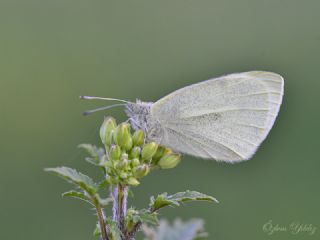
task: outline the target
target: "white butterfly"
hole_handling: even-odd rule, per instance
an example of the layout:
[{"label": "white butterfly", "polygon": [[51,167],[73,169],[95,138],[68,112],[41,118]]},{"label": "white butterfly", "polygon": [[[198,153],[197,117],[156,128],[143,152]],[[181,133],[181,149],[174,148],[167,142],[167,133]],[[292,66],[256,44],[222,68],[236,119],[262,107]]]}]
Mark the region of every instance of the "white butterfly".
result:
[{"label": "white butterfly", "polygon": [[[282,102],[284,81],[280,75],[271,72],[255,71],[236,73],[208,80],[182,88],[168,95],[154,103],[150,102],[146,103],[138,100],[134,103],[125,101],[126,112],[132,125],[135,129],[143,129],[147,134],[147,138],[164,146],[171,148],[175,151],[203,158],[212,159],[228,162],[236,162],[250,159],[269,132],[273,125]],[[82,97],[86,99],[103,99],[94,97]]]}]

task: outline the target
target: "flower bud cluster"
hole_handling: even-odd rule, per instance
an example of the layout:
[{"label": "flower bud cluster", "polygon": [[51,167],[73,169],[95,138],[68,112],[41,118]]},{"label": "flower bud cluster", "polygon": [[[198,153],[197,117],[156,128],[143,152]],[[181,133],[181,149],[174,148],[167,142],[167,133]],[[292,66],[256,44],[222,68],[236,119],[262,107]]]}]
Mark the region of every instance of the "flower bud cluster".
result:
[{"label": "flower bud cluster", "polygon": [[139,185],[139,180],[147,175],[153,168],[168,169],[177,166],[181,160],[181,156],[179,154],[173,153],[171,149],[161,146],[154,142],[146,142],[144,131],[140,130],[135,131],[132,135],[131,131],[130,124],[126,123],[122,123],[118,125],[114,119],[110,117],[104,119],[104,121],[100,129],[100,138],[106,149],[106,160],[104,161],[104,165],[107,175],[108,181],[112,184],[119,184],[134,186]]}]

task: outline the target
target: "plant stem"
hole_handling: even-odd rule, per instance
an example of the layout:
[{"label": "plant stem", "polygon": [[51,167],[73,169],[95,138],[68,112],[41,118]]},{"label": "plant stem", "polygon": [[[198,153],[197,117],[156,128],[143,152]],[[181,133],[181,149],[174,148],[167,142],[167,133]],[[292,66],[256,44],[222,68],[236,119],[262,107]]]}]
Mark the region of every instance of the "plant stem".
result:
[{"label": "plant stem", "polygon": [[139,230],[142,224],[142,222],[140,221],[136,223],[131,231],[126,233],[126,240],[129,240],[134,239],[135,236]]},{"label": "plant stem", "polygon": [[127,207],[128,187],[120,184],[119,184],[113,189],[112,193],[113,197],[113,220],[117,222],[119,227],[120,231],[124,233],[125,231],[124,221],[125,219],[127,208]]},{"label": "plant stem", "polygon": [[102,209],[99,203],[96,202],[95,205],[96,210],[97,214],[100,227],[102,240],[109,240],[109,239],[106,226],[104,214]]}]

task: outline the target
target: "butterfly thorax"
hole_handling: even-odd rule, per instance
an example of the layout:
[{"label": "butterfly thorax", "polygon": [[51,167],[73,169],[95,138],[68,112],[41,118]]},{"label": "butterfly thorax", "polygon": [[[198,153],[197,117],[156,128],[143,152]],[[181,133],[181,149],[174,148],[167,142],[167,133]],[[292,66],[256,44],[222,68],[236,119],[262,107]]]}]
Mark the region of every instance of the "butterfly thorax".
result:
[{"label": "butterfly thorax", "polygon": [[126,104],[126,109],[125,111],[127,115],[128,116],[132,126],[135,130],[140,129],[144,130],[147,136],[146,136],[148,140],[152,140],[158,143],[160,143],[162,136],[161,132],[162,134],[161,128],[159,124],[151,115],[151,108],[153,104],[152,102],[143,102],[137,99],[136,103],[130,103]]}]

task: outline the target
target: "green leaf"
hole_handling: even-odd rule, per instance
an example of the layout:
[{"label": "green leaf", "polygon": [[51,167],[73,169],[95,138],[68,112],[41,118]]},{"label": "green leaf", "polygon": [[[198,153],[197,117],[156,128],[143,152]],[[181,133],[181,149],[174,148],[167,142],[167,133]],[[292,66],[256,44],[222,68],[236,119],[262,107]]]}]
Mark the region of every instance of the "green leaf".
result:
[{"label": "green leaf", "polygon": [[110,240],[119,240],[123,238],[120,236],[122,236],[121,232],[118,227],[118,223],[114,221],[110,218],[107,218],[106,223],[107,223],[109,232],[108,231],[108,236]]},{"label": "green leaf", "polygon": [[179,192],[175,194],[168,197],[170,200],[174,200],[179,202],[192,201],[209,201],[218,203],[218,200],[211,196],[195,191],[190,191],[188,190],[184,192]]},{"label": "green leaf", "polygon": [[105,150],[102,148],[98,148],[97,146],[90,144],[81,144],[77,146],[83,149],[88,153],[90,157],[85,158],[85,160],[91,164],[92,164],[96,166],[101,166],[103,158],[105,154]]},{"label": "green leaf", "polygon": [[107,206],[111,203],[113,202],[113,198],[111,197],[106,198],[102,198],[98,195],[97,194],[97,199],[99,203],[102,207],[106,207]]},{"label": "green leaf", "polygon": [[71,197],[82,200],[94,206],[94,205],[89,197],[84,194],[84,193],[72,190],[67,192],[66,192],[61,195],[64,197]]},{"label": "green leaf", "polygon": [[98,184],[98,190],[103,190],[108,186],[110,185],[110,180],[109,179],[105,179]]},{"label": "green leaf", "polygon": [[101,231],[99,223],[97,223],[95,228],[93,232],[93,236],[97,237],[100,236],[101,236]]},{"label": "green leaf", "polygon": [[157,217],[158,213],[154,212],[149,212],[151,211],[147,209],[137,210],[133,208],[129,208],[127,211],[127,214],[125,218],[125,224],[127,231],[132,231],[134,226],[138,223],[140,224],[142,223],[146,223],[154,225],[157,225],[158,223],[158,219]]},{"label": "green leaf", "polygon": [[208,235],[204,232],[204,223],[201,219],[197,219],[191,220],[187,222],[182,222],[181,220],[177,219],[172,226],[166,221],[165,220],[161,220],[159,225],[157,229],[147,228],[149,227],[143,227],[144,232],[147,237],[147,239],[154,240],[198,240],[202,239]]},{"label": "green leaf", "polygon": [[150,208],[153,210],[157,210],[166,206],[178,206],[180,205],[179,202],[173,200],[169,200],[167,193],[162,193],[155,198],[155,197],[151,197],[150,204]]},{"label": "green leaf", "polygon": [[153,211],[155,211],[166,206],[180,206],[181,203],[188,201],[204,201],[219,202],[213,197],[199,192],[193,191],[188,191],[184,192],[179,192],[173,195],[169,195],[169,196],[165,193],[159,195],[155,198],[153,197],[151,198],[150,207]]},{"label": "green leaf", "polygon": [[139,218],[139,220],[143,223],[148,223],[154,225],[158,224],[159,221],[157,216],[158,214],[154,212],[152,214],[149,210],[145,209],[143,209],[138,212],[140,220]]},{"label": "green leaf", "polygon": [[128,197],[133,198],[134,196],[134,194],[132,190],[130,188],[128,191]]},{"label": "green leaf", "polygon": [[59,167],[55,168],[46,168],[45,171],[54,173],[55,174],[72,183],[78,186],[84,190],[91,196],[92,196],[97,192],[98,188],[97,186],[91,178],[73,169],[66,167]]}]

